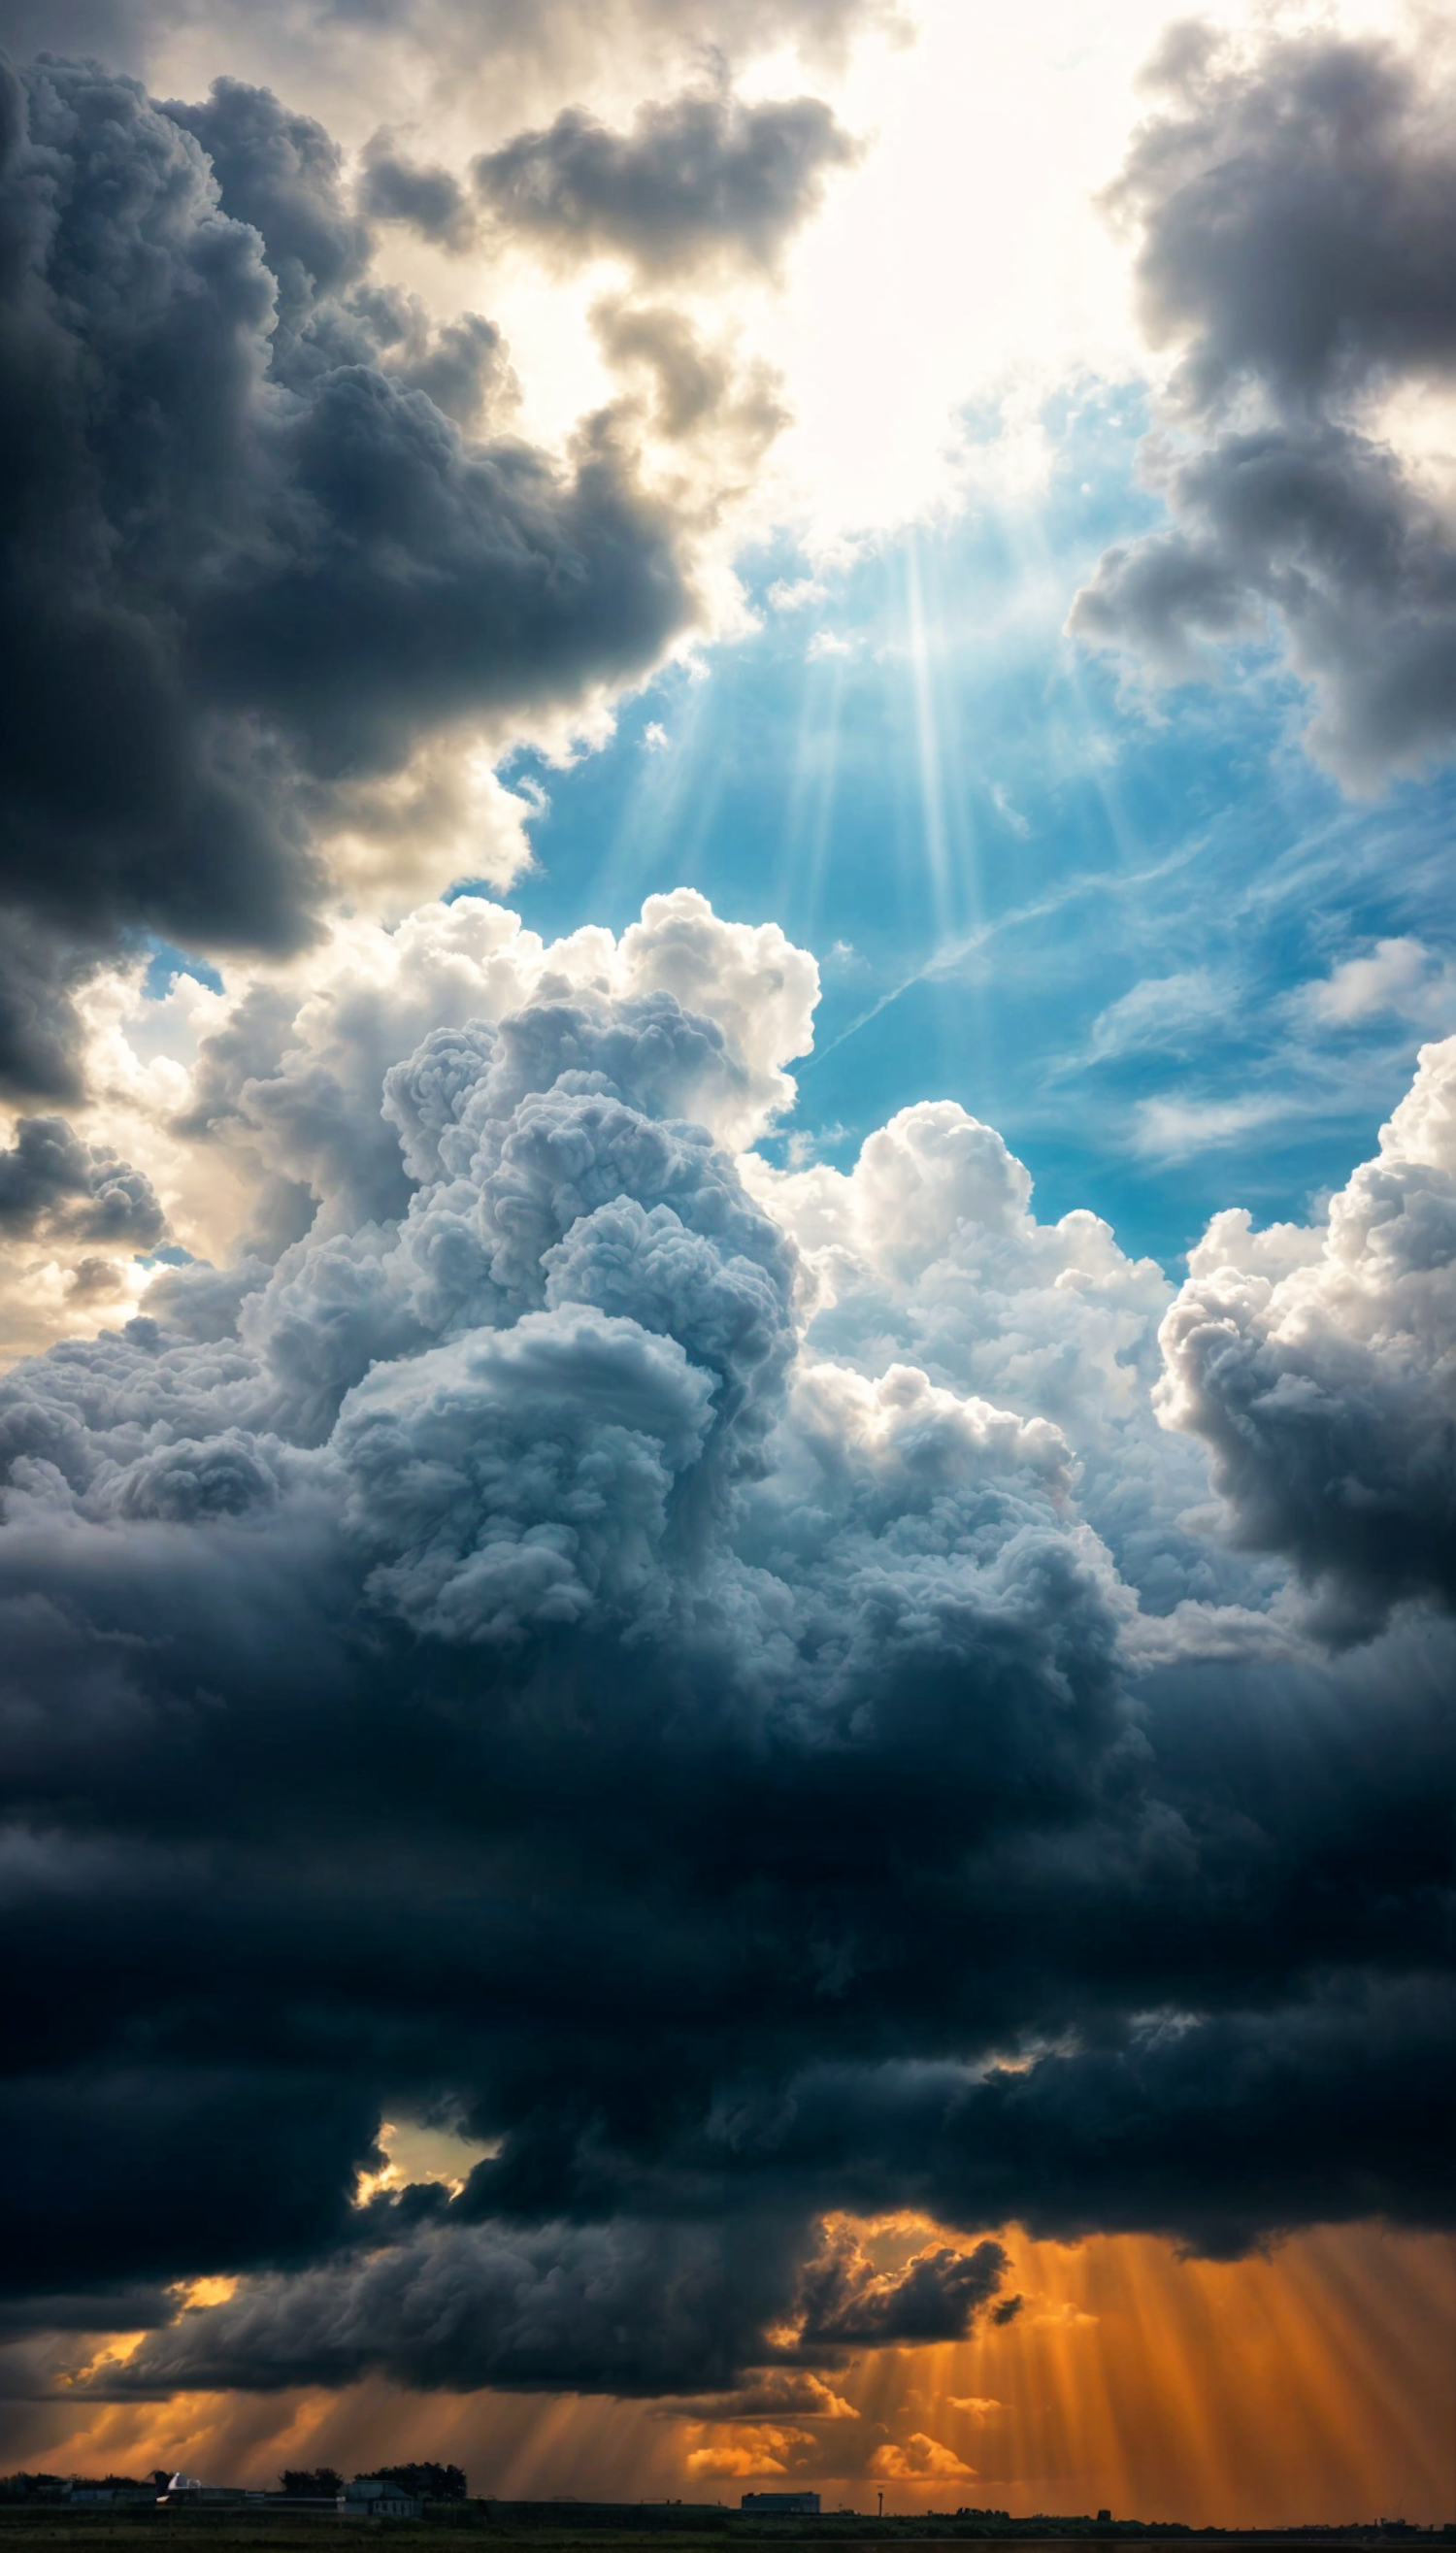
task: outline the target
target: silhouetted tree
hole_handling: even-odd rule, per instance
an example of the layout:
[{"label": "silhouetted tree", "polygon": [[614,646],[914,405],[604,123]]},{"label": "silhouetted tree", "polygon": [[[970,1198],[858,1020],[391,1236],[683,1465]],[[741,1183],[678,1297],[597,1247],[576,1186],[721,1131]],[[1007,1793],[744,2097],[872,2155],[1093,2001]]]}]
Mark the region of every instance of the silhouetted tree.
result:
[{"label": "silhouetted tree", "polygon": [[291,2497],[335,2497],[342,2488],[342,2476],[332,2468],[320,2467],[315,2469],[284,2469],[280,2478],[284,2494]]}]

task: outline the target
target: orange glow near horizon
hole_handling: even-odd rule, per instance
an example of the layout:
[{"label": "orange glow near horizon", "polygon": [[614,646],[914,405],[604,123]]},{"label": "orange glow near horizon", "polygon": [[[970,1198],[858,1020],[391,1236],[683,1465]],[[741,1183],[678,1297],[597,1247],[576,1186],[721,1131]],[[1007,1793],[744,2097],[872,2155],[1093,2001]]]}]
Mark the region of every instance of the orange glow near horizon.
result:
[{"label": "orange glow near horizon", "polygon": [[739,2489],[785,2482],[821,2490],[827,2504],[871,2508],[882,2486],[888,2510],[995,2505],[1020,2515],[1092,2510],[1219,2524],[1337,2522],[1386,2515],[1430,2522],[1456,2516],[1456,2263],[1450,2243],[1363,2226],[1310,2233],[1237,2264],[1184,2261],[1157,2238],[1098,2238],[1071,2248],[1004,2234],[1023,2307],[1015,2321],[958,2344],[868,2353],[833,2374],[833,2391],[856,2416],[820,2418],[788,2410],[744,2423],[692,2421],[673,2405],[569,2395],[420,2395],[374,2382],[338,2394],[183,2396],[163,2405],[109,2405],[74,2427],[59,2405],[41,2415],[25,2456],[64,2472],[182,2465],[213,2478],[268,2483],[284,2463],[357,2466],[428,2455],[464,2464],[477,2493],[736,2499]]}]

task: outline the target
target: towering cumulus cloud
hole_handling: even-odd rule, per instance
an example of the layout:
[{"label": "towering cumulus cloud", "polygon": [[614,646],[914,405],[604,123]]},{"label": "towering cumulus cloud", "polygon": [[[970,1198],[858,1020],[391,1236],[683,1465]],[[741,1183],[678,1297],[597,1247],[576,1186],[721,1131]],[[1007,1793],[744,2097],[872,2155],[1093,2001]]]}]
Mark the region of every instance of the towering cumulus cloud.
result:
[{"label": "towering cumulus cloud", "polygon": [[1446,425],[1456,378],[1456,101],[1450,49],[1315,30],[1242,46],[1189,22],[1172,32],[1154,73],[1163,104],[1136,139],[1111,203],[1140,237],[1139,281],[1149,337],[1177,354],[1166,434],[1148,452],[1173,516],[1169,528],[1107,553],[1074,607],[1070,625],[1088,641],[1134,650],[1158,679],[1179,682],[1211,669],[1210,644],[1277,628],[1315,701],[1310,740],[1317,754],[1356,788],[1449,757],[1456,740],[1456,542],[1448,488],[1428,464],[1450,433],[1411,437],[1400,407],[1433,395]]},{"label": "towering cumulus cloud", "polygon": [[[1455,1325],[1449,1051],[1441,1049],[1321,1234],[1217,1225],[1180,1296],[1085,1213],[1038,1223],[1028,1174],[993,1132],[951,1105],[911,1108],[868,1140],[852,1172],[775,1172],[754,1153],[810,1041],[816,971],[776,929],[729,926],[681,890],[625,931],[542,944],[480,898],[424,909],[393,934],[348,925],[301,1010],[245,1000],[215,1028],[193,1074],[194,1123],[254,1169],[261,1255],[165,1271],[126,1329],[18,1366],[0,1391],[8,2012],[0,2113],[10,2327],[145,2331],[83,2382],[94,2394],[353,2381],[536,2386],[790,2402],[858,2348],[943,2341],[1016,2307],[995,2227],[1152,2229],[1224,2255],[1315,2219],[1446,2220],[1450,1999],[1442,1946],[1452,1434],[1441,1391]],[[111,1171],[46,1128],[27,1135],[10,1182],[19,1209],[106,1216]],[[484,2150],[465,2183],[375,2187],[382,2118],[449,2117]],[[908,2209],[941,2228],[896,2267],[865,2250],[858,2221]],[[231,2299],[185,2310],[177,2280],[228,2271]],[[1198,1440],[1238,1532],[1219,1536]]]}]

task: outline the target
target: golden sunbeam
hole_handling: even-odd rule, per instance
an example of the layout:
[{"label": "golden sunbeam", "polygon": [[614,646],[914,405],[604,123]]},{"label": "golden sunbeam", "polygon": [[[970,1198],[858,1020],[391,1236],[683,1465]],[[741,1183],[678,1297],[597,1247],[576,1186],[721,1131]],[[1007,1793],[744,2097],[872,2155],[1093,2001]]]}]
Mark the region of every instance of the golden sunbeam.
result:
[{"label": "golden sunbeam", "polygon": [[[902,2510],[989,2505],[1025,2515],[1097,2509],[1202,2524],[1342,2523],[1384,2515],[1438,2522],[1456,2505],[1456,2259],[1449,2243],[1365,2225],[1314,2231],[1239,2262],[1185,2260],[1158,2237],[1096,2237],[1074,2247],[1004,2234],[1010,2265],[1003,2292],[1024,2299],[1009,2323],[982,2322],[964,2343],[866,2352],[834,2374],[824,2413],[796,2408],[786,2420],[706,2421],[672,2404],[570,2394],[408,2394],[375,2380],[341,2393],[183,2395],[164,2404],[108,2405],[46,2448],[58,2471],[186,2469],[254,2484],[270,2483],[284,2464],[327,2462],[350,2471],[391,2459],[431,2456],[464,2464],[478,2495],[726,2498],[781,2476],[822,2491],[827,2503],[872,2507],[878,2488]],[[893,2263],[942,2233],[918,2220],[899,2218],[855,2229],[868,2257]]]}]

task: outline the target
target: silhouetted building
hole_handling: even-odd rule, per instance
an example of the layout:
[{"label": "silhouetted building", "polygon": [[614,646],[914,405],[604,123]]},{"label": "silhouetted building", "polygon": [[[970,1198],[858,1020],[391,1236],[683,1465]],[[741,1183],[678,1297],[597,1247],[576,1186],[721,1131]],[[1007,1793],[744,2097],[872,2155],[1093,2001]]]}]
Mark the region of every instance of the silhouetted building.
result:
[{"label": "silhouetted building", "polygon": [[421,2513],[421,2500],[392,2480],[381,2478],[359,2478],[343,2487],[336,2498],[339,2513],[364,2518],[417,2518]]},{"label": "silhouetted building", "polygon": [[812,2492],[771,2492],[743,2493],[739,2508],[744,2512],[779,2515],[790,2514],[817,2515],[821,2513],[820,2494]]}]

